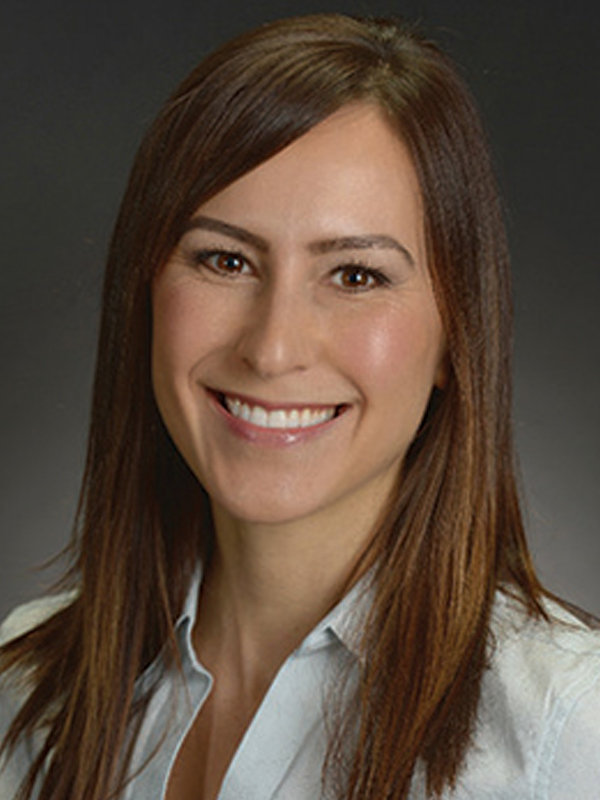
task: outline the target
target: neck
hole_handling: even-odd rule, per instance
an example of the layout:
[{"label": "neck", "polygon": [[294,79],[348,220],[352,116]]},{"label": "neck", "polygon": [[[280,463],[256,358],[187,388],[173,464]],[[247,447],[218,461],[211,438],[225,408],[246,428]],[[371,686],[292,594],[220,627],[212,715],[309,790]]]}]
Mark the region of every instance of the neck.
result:
[{"label": "neck", "polygon": [[382,502],[361,502],[358,498],[352,513],[341,516],[330,510],[310,518],[281,524],[251,523],[234,519],[216,504],[213,508],[216,536],[215,551],[206,573],[201,596],[201,612],[195,638],[200,657],[210,669],[223,661],[236,664],[239,671],[248,673],[253,671],[267,680],[310,631],[328,612],[369,566],[368,547],[381,510]]}]

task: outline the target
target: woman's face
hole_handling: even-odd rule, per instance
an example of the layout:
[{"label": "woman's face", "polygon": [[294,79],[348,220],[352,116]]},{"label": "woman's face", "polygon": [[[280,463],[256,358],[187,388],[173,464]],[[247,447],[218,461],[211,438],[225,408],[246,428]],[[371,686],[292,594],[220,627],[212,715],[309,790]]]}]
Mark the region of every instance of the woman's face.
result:
[{"label": "woman's face", "polygon": [[443,379],[444,338],[427,268],[420,191],[408,151],[373,106],[349,105],[201,206],[153,287],[153,383],[159,409],[178,449],[220,510],[241,521],[279,523],[331,513],[354,516],[357,508],[382,504],[396,480],[401,463],[422,419],[433,387]]}]

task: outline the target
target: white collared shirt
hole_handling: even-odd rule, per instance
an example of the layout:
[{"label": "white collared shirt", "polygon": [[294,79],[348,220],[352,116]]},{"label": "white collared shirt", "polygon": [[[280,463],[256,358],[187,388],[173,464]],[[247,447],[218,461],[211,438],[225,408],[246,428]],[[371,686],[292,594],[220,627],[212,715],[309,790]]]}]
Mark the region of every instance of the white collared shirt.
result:
[{"label": "white collared shirt", "polygon": [[[600,798],[600,632],[591,631],[556,604],[547,604],[556,621],[552,625],[525,617],[519,604],[499,592],[493,615],[494,646],[490,668],[484,676],[477,731],[455,792],[444,794],[444,800],[594,800]],[[326,746],[324,703],[329,689],[344,668],[359,671],[354,634],[365,610],[357,587],[320,623],[282,665],[241,742],[227,771],[218,800],[318,800],[321,794],[321,769]],[[156,686],[139,732],[131,765],[132,779],[122,794],[122,800],[163,800],[170,772],[183,740],[211,690],[214,679],[198,660],[190,639],[195,620],[200,577],[195,579],[176,629],[182,668],[168,667],[160,655],[139,679],[138,691],[152,685]],[[0,775],[0,800],[11,800],[32,756],[33,743],[24,741]],[[3,628],[4,640],[29,627],[49,612],[38,602],[15,611]],[[9,688],[0,693],[0,737],[4,734],[19,702]],[[425,793],[417,777],[409,800],[424,800]]]}]

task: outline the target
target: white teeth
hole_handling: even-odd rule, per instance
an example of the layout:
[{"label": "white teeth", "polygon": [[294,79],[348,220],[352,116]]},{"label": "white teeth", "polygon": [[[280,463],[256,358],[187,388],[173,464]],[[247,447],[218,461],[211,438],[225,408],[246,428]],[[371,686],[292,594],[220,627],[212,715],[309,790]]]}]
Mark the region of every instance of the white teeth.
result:
[{"label": "white teeth", "polygon": [[300,415],[300,426],[305,427],[309,426],[311,422],[311,414],[309,409],[304,409]]},{"label": "white teeth", "polygon": [[270,411],[260,406],[251,406],[238,399],[225,396],[224,401],[226,407],[232,415],[259,427],[281,429],[310,427],[332,419],[335,414],[335,407],[313,410],[309,408],[285,409],[277,409]]},{"label": "white teeth", "polygon": [[250,416],[250,421],[251,423],[260,427],[268,427],[269,415],[265,409],[259,406],[256,406],[252,408]]},{"label": "white teeth", "polygon": [[271,413],[269,417],[269,427],[276,428],[285,428],[287,424],[286,414],[285,411],[278,410]]},{"label": "white teeth", "polygon": [[242,405],[240,400],[236,399],[232,399],[227,403],[230,410],[235,416],[239,416],[240,410]]}]

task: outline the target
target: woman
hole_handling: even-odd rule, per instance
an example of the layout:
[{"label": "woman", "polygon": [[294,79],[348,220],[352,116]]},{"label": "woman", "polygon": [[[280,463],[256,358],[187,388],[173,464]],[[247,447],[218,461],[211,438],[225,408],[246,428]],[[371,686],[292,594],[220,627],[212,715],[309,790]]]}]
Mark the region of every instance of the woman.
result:
[{"label": "woman", "polygon": [[587,798],[596,791],[600,661],[599,637],[546,596],[535,576],[525,542],[514,478],[510,420],[510,299],[505,241],[486,145],[470,96],[443,54],[399,24],[322,15],[272,23],[226,45],[202,62],[167,103],[141,146],[117,223],[108,260],[88,457],[67,594],[17,611],[4,625],[2,719],[5,742],[2,796],[46,800],[125,798],[384,798]]}]

